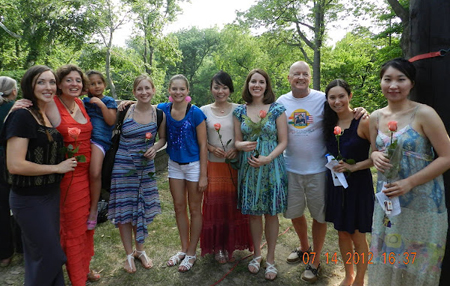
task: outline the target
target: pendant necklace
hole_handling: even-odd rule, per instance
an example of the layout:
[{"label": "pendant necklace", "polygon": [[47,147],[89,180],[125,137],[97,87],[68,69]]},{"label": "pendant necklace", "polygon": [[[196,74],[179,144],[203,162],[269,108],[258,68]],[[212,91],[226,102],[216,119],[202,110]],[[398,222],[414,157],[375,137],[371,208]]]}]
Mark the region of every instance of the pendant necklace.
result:
[{"label": "pendant necklace", "polygon": [[[70,113],[71,114],[75,113],[74,112],[75,106],[74,107],[73,109],[70,109],[62,99],[61,97],[60,100]],[[77,105],[76,104],[74,101],[75,105]]]}]

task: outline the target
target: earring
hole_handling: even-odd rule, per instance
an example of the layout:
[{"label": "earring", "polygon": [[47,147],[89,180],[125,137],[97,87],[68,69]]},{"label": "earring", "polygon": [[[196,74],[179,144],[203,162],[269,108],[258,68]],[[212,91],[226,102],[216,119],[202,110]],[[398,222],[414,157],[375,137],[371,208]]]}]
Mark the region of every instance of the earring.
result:
[{"label": "earring", "polygon": [[185,101],[189,103],[190,101],[191,103],[192,98],[190,96],[186,96],[185,99]]}]

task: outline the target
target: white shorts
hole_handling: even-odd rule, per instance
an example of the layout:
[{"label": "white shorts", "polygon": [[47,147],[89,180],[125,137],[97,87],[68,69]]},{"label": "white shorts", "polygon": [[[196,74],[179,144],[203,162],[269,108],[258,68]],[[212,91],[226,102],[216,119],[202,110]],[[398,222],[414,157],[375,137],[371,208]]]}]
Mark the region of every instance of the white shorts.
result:
[{"label": "white shorts", "polygon": [[325,192],[327,181],[326,172],[322,172],[317,174],[303,175],[288,172],[288,188],[287,209],[283,216],[289,219],[294,219],[302,216],[307,205],[312,217],[312,218],[321,223],[325,223]]},{"label": "white shorts", "polygon": [[101,144],[97,143],[92,140],[90,140],[91,144],[95,145],[97,147],[102,151],[103,155],[105,155],[105,150],[104,148]]},{"label": "white shorts", "polygon": [[197,182],[199,181],[200,173],[200,162],[198,161],[188,163],[184,164],[184,163],[180,164],[170,159],[169,158],[168,165],[168,177],[174,179],[183,179],[188,181]]}]

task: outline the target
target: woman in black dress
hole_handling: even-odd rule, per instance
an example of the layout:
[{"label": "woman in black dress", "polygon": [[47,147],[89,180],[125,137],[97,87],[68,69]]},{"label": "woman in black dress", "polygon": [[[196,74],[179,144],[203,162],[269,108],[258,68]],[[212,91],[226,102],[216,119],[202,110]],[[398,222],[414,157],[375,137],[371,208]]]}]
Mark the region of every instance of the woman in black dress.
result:
[{"label": "woman in black dress", "polygon": [[[324,129],[328,152],[339,160],[339,164],[334,167],[333,171],[337,173],[345,173],[348,188],[334,185],[331,172],[329,171],[326,206],[326,221],[334,223],[334,227],[338,232],[340,250],[345,267],[345,277],[340,285],[363,285],[368,259],[368,245],[365,233],[371,232],[374,203],[374,193],[371,173],[369,168],[373,165],[372,161],[369,157],[370,138],[369,131],[369,119],[354,119],[354,114],[350,104],[352,94],[349,86],[344,80],[336,79],[329,84],[325,90],[327,101],[324,108]],[[332,254],[326,259],[332,261],[337,258]],[[357,268],[356,277],[354,274],[353,263]]]},{"label": "woman in black dress", "polygon": [[12,179],[12,188],[10,196],[10,205],[14,216],[21,228],[24,247],[25,275],[25,285],[64,285],[62,266],[65,262],[66,258],[60,244],[59,227],[59,220],[60,182],[64,173],[74,170],[77,164],[75,158],[64,159],[64,155],[60,151],[63,146],[63,140],[61,135],[51,124],[44,112],[47,103],[52,102],[56,91],[56,78],[52,70],[45,66],[35,66],[26,71],[21,83],[24,98],[31,100],[34,104],[26,109],[18,109],[9,114],[5,122],[1,135],[2,145],[6,144],[6,157],[7,167]]}]

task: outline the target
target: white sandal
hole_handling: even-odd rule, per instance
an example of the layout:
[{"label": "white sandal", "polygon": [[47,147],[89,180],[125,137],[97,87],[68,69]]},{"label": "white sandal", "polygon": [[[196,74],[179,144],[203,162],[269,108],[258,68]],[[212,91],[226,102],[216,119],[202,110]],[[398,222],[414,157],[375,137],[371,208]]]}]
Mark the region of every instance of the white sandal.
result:
[{"label": "white sandal", "polygon": [[[147,256],[145,250],[141,251],[139,251],[135,250],[134,255],[135,258],[139,259],[139,260],[144,268],[147,269],[149,269],[153,267],[153,263],[151,259]],[[142,260],[143,259],[145,259],[148,266],[146,266]]]},{"label": "white sandal", "polygon": [[[262,257],[260,256],[254,258],[249,262],[248,267],[253,267],[257,270],[254,272],[252,271],[248,268],[251,273],[253,274],[257,274],[259,272],[261,263],[262,261]],[[261,261],[258,262],[259,259],[261,259]]]},{"label": "white sandal", "polygon": [[[171,267],[176,265],[182,261],[186,256],[186,253],[182,252],[178,252],[178,253],[172,256],[167,262],[167,266]],[[180,256],[183,256],[181,259]]]},{"label": "white sandal", "polygon": [[[265,279],[268,280],[272,281],[276,279],[277,278],[277,274],[278,272],[275,266],[275,262],[274,264],[272,264],[266,261],[266,262]],[[272,273],[276,275],[271,279],[267,277],[267,274],[271,274]]]},{"label": "white sandal", "polygon": [[[180,272],[186,272],[190,270],[194,264],[196,260],[196,255],[192,256],[186,255],[184,259],[181,263],[178,270]],[[185,267],[185,270],[181,270],[181,267]],[[195,260],[191,263],[190,260],[193,259]]]},{"label": "white sandal", "polygon": [[131,254],[127,255],[127,260],[129,268],[130,269],[128,269],[124,267],[124,270],[128,272],[129,273],[135,273],[136,271],[136,270],[135,266],[133,270],[133,264],[132,266],[131,262],[134,261],[135,257],[134,257],[135,255],[133,251]]}]

